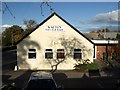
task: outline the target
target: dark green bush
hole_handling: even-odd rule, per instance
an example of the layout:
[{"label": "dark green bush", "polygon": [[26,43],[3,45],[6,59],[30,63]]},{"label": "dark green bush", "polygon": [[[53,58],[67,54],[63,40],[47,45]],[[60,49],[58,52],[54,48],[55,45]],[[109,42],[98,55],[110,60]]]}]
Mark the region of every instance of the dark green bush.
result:
[{"label": "dark green bush", "polygon": [[100,69],[100,67],[98,63],[94,62],[93,63],[89,63],[85,64],[86,63],[80,64],[80,63],[75,65],[75,67],[74,65],[75,69],[83,71],[90,70],[95,70]]}]

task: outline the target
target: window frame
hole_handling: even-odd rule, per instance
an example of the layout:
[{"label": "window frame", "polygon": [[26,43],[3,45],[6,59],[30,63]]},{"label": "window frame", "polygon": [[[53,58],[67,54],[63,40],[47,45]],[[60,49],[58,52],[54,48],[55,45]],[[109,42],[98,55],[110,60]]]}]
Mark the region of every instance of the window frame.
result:
[{"label": "window frame", "polygon": [[[36,55],[37,57],[36,53],[36,49],[29,49],[28,52],[28,59],[36,59]],[[31,55],[32,55],[32,56],[31,57]]]},{"label": "window frame", "polygon": [[[65,59],[65,50],[63,49],[57,49],[56,52],[56,59]],[[63,57],[59,56],[61,57],[57,57],[60,55],[57,54],[63,54]]]},{"label": "window frame", "polygon": [[[76,47],[73,52],[73,58],[76,59],[82,59],[82,49],[80,48],[76,49]],[[80,56],[78,57],[75,56],[75,54],[80,54]],[[76,50],[76,51],[75,52],[75,50]]]},{"label": "window frame", "polygon": [[[49,60],[52,59],[53,59],[53,49],[45,49],[45,59]],[[52,57],[47,57],[47,54],[52,54]]]}]

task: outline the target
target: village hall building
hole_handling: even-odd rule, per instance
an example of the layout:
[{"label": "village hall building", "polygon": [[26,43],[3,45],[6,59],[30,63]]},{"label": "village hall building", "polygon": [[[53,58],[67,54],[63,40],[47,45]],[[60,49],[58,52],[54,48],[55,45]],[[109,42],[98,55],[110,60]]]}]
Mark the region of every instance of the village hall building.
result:
[{"label": "village hall building", "polygon": [[74,69],[75,64],[79,63],[83,63],[85,60],[89,60],[89,63],[93,62],[94,56],[94,43],[90,40],[74,27],[57,14],[56,13],[52,13],[52,14],[35,28],[31,33],[27,35],[18,42],[17,47],[17,63],[18,69],[27,69],[46,70],[51,70],[52,67],[56,65],[58,70],[70,70]]}]

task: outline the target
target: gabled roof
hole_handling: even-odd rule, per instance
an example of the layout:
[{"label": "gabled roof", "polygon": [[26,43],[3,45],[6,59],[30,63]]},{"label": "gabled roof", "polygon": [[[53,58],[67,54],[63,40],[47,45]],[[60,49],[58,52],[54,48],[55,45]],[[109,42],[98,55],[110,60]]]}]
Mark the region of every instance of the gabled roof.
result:
[{"label": "gabled roof", "polygon": [[35,28],[34,29],[33,31],[26,35],[20,40],[16,43],[18,44],[19,43],[33,32],[40,26],[42,25],[48,20],[55,15],[58,17],[64,22],[77,32],[85,38],[90,42],[93,44],[94,44],[91,40],[84,35],[74,27],[69,23],[61,17],[56,13],[55,12],[53,13],[47,18],[42,22]]}]

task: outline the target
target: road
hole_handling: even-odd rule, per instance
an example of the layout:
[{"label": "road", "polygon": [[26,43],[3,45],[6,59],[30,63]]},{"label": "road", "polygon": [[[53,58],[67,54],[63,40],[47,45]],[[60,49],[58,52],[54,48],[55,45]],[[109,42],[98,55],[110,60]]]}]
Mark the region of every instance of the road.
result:
[{"label": "road", "polygon": [[[82,88],[80,89],[89,88],[94,88],[104,90],[102,89],[107,90],[108,88],[108,90],[112,89],[113,90],[117,90],[116,85],[116,80],[120,77],[116,77],[120,75],[120,74],[118,75],[117,75],[111,74],[111,76],[105,75],[107,76],[102,76],[102,75],[95,77],[90,77],[89,73],[86,73],[86,74],[82,72],[70,71],[58,71],[54,73],[53,76],[55,80],[58,85],[63,85],[65,89],[76,88]],[[2,68],[3,66],[2,71],[3,69],[2,74],[2,82],[5,83],[10,83],[15,82],[17,87],[20,88],[24,88],[30,76],[33,71],[27,70],[22,70],[14,71],[14,67],[16,64],[16,50],[9,50],[11,51],[6,51],[2,53],[2,58],[3,56],[2,60],[2,62],[3,60],[2,65],[3,63]],[[118,72],[116,73],[118,74]]]}]

